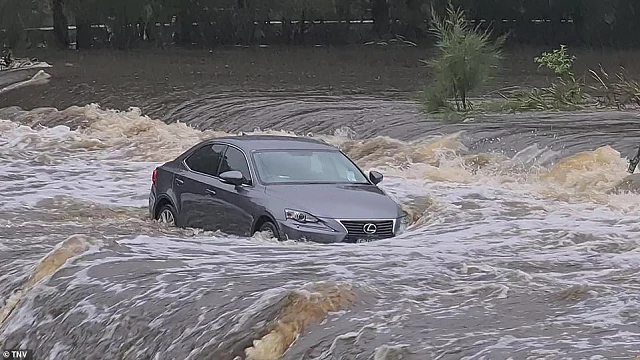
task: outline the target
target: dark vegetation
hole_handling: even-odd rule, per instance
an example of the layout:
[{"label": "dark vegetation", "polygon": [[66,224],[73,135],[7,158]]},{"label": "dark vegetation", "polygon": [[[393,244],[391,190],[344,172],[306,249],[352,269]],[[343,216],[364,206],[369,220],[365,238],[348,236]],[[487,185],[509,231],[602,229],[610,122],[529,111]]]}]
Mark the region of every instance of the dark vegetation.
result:
[{"label": "dark vegetation", "polygon": [[[440,53],[428,63],[435,74],[435,81],[423,91],[422,102],[426,111],[431,113],[444,112],[452,119],[460,119],[459,113],[473,111],[473,106],[467,96],[490,80],[492,75],[497,72],[502,56],[502,48],[505,39],[504,35],[494,39],[488,31],[469,27],[463,9],[448,6],[446,17],[432,16],[433,31],[436,35],[436,47]],[[563,44],[551,51],[546,51],[532,60],[540,67],[552,71],[555,77],[547,87],[516,90],[508,94],[500,91],[503,101],[492,101],[481,103],[480,110],[524,111],[529,110],[577,110],[591,106],[614,106],[619,109],[629,106],[640,106],[640,85],[636,82],[625,77],[624,68],[616,76],[617,81],[612,79],[600,65],[599,72],[590,69],[589,73],[599,86],[590,86],[588,90],[594,90],[593,95],[585,91],[586,84],[585,80],[576,76],[573,67],[576,57],[569,54],[567,46]]]},{"label": "dark vegetation", "polygon": [[[11,48],[23,43],[34,46],[41,42],[37,31],[22,32],[24,28],[53,25],[53,42],[65,48],[74,42],[80,50],[95,47],[113,47],[123,49],[146,46],[173,46],[209,48],[222,45],[281,44],[313,45],[317,44],[336,45],[397,40],[420,44],[430,44],[435,40],[429,32],[433,15],[444,16],[449,0],[0,0],[0,37],[0,42]],[[615,47],[638,47],[640,38],[631,34],[640,34],[640,3],[636,0],[574,0],[552,1],[528,0],[453,0],[453,6],[464,8],[467,19],[484,30],[490,28],[496,37],[509,34],[508,41],[513,44],[557,46],[564,43],[570,46]],[[72,25],[76,28],[67,32],[67,25]],[[360,23],[370,19],[371,23]]]},{"label": "dark vegetation", "polygon": [[[594,106],[623,108],[640,105],[640,85],[628,77],[623,67],[612,76],[599,64],[589,65],[590,86],[585,76],[577,76],[573,68],[575,58],[568,48],[635,48],[640,44],[640,22],[636,21],[636,10],[640,10],[638,0],[570,0],[549,2],[536,0],[0,0],[0,41],[8,48],[22,47],[35,48],[45,43],[64,49],[114,48],[123,50],[150,47],[163,49],[170,47],[211,49],[226,45],[333,45],[362,44],[393,49],[390,45],[417,47],[421,45],[433,46],[437,54],[424,63],[430,67],[433,78],[420,96],[426,112],[464,113],[478,111],[575,110]],[[498,74],[506,45],[516,49],[519,45],[549,48],[531,60],[553,77],[548,86],[498,90],[501,100],[480,101],[472,97]],[[36,29],[48,24],[54,31],[46,32]]]},{"label": "dark vegetation", "polygon": [[427,111],[434,112],[442,108],[450,108],[449,99],[453,98],[456,111],[465,111],[471,109],[471,103],[468,99],[470,92],[481,86],[489,80],[498,68],[499,63],[502,58],[501,47],[505,39],[504,35],[493,42],[488,32],[469,27],[464,11],[449,7],[445,18],[439,18],[436,14],[432,15],[433,30],[437,40],[436,47],[439,51],[439,56],[426,63],[432,67],[435,78],[434,83],[425,90],[424,103]]}]

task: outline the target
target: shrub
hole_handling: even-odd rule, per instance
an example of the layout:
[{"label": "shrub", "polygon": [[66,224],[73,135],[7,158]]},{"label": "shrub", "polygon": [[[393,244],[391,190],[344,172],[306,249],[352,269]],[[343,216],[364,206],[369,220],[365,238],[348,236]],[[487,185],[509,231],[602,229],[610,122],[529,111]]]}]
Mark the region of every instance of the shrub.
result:
[{"label": "shrub", "polygon": [[556,49],[551,52],[543,52],[541,56],[534,58],[534,62],[538,63],[540,67],[544,66],[554,71],[557,76],[564,80],[575,80],[572,67],[576,57],[568,55],[566,45],[561,45],[560,49]]},{"label": "shrub", "polygon": [[534,88],[530,91],[516,94],[515,98],[508,103],[506,107],[512,110],[575,110],[580,109],[585,101],[585,96],[582,89],[583,85],[581,81],[576,80],[573,70],[573,63],[576,56],[569,56],[566,45],[561,45],[559,49],[556,49],[551,52],[544,52],[538,57],[534,57],[534,62],[539,64],[539,67],[545,67],[553,71],[557,77],[549,86],[541,89]]},{"label": "shrub", "polygon": [[468,97],[470,92],[488,81],[497,69],[502,57],[501,47],[504,43],[505,37],[500,37],[492,42],[489,31],[481,32],[476,28],[470,28],[465,17],[464,11],[459,8],[455,9],[449,4],[446,17],[442,19],[432,10],[432,16],[433,32],[437,39],[436,46],[440,53],[433,61],[423,61],[431,66],[435,74],[435,81],[432,87],[426,90],[423,95],[423,101],[426,111],[433,112],[450,106],[448,102],[453,97],[456,110],[467,110],[472,107]]}]

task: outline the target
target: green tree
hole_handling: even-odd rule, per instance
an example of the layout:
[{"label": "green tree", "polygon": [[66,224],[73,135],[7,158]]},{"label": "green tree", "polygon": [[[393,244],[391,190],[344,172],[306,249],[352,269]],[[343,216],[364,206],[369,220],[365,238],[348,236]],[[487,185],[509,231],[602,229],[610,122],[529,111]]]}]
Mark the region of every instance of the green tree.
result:
[{"label": "green tree", "polygon": [[440,54],[433,60],[428,62],[435,74],[435,83],[425,94],[425,104],[428,111],[436,111],[445,106],[450,98],[454,98],[457,111],[466,110],[471,106],[468,100],[468,96],[471,91],[487,82],[496,71],[502,56],[501,48],[505,39],[504,35],[492,41],[488,32],[481,32],[469,27],[464,11],[449,4],[446,17],[442,19],[432,10],[432,19],[433,31],[437,39],[436,46]]}]

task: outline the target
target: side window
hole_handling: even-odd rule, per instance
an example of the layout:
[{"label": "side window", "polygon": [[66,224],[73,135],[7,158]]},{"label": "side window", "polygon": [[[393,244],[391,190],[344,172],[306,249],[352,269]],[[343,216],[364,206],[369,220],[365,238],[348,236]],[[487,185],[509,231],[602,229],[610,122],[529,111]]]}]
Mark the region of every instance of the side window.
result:
[{"label": "side window", "polygon": [[241,172],[246,180],[251,180],[249,168],[246,160],[244,155],[241,151],[237,149],[229,146],[223,158],[220,170],[220,174],[227,171],[237,171]]},{"label": "side window", "polygon": [[200,148],[190,155],[185,161],[189,168],[194,171],[214,176],[218,175],[217,171],[226,145],[207,145]]}]

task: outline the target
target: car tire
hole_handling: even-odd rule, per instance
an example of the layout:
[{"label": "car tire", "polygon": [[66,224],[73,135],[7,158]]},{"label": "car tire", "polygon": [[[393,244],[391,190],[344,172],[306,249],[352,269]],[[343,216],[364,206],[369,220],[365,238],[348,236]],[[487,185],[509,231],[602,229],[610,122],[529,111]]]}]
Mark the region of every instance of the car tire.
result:
[{"label": "car tire", "polygon": [[160,223],[170,227],[177,227],[177,213],[174,207],[170,204],[164,204],[160,209],[156,220]]},{"label": "car tire", "polygon": [[269,221],[265,221],[259,228],[257,232],[265,232],[268,237],[273,238],[280,239],[279,233],[277,228],[273,222]]}]

